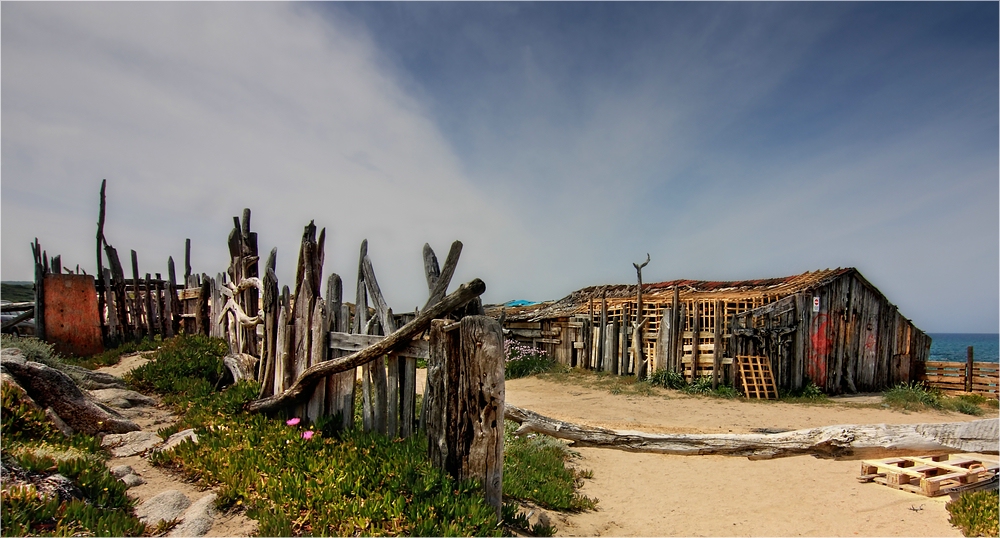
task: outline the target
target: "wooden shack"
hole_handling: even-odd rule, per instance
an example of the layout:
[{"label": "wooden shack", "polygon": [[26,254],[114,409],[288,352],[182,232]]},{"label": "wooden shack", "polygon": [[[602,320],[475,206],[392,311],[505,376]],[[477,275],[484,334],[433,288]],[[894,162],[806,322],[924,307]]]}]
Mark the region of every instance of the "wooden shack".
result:
[{"label": "wooden shack", "polygon": [[[640,360],[646,360],[647,372],[666,370],[681,373],[688,379],[718,374],[720,382],[737,383],[734,359],[740,356],[767,356],[779,390],[799,390],[811,382],[828,393],[879,391],[898,383],[917,379],[928,357],[931,339],[898,312],[895,306],[854,268],[837,268],[780,278],[726,282],[680,280],[642,284],[642,325]],[[545,350],[561,364],[627,375],[636,373],[635,330],[637,303],[637,285],[605,285],[583,288],[557,301],[505,309],[504,331],[509,337]],[[499,306],[490,311],[498,316]]]}]

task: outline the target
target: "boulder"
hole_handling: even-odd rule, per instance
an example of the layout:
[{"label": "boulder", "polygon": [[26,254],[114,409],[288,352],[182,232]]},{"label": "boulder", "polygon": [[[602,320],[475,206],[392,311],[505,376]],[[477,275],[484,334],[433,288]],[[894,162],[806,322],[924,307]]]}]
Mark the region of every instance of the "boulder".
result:
[{"label": "boulder", "polygon": [[172,435],[157,449],[162,451],[171,450],[185,441],[189,440],[193,443],[198,443],[198,437],[194,430],[195,429],[188,429],[176,433]]},{"label": "boulder", "polygon": [[182,516],[181,522],[170,531],[166,536],[175,537],[186,537],[203,536],[212,528],[215,514],[214,505],[217,495],[211,492],[189,506]]}]

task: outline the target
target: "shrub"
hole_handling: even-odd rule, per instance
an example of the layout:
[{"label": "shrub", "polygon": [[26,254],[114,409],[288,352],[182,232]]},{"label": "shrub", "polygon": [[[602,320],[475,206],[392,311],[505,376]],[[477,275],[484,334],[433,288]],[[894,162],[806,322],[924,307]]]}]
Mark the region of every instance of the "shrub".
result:
[{"label": "shrub", "polygon": [[151,391],[174,397],[200,398],[212,393],[223,377],[225,370],[222,359],[229,352],[225,340],[197,335],[189,336],[185,335],[169,339],[157,350],[151,361],[125,375],[126,381],[139,391]]},{"label": "shrub", "polygon": [[1000,503],[1000,496],[996,490],[963,493],[959,498],[948,503],[946,508],[950,515],[949,522],[960,529],[964,536],[998,536],[998,503]]},{"label": "shrub", "polygon": [[4,334],[0,336],[0,347],[5,348],[12,348],[19,349],[26,360],[42,363],[53,368],[60,368],[62,361],[59,356],[55,353],[52,345],[45,342],[34,337],[14,337],[10,335]]},{"label": "shrub", "polygon": [[666,370],[658,370],[649,377],[649,381],[652,385],[672,389],[679,390],[685,387],[687,384],[684,378],[680,373]]},{"label": "shrub", "polygon": [[534,348],[513,340],[506,340],[504,345],[505,357],[505,379],[515,379],[549,371],[557,363],[542,350]]}]

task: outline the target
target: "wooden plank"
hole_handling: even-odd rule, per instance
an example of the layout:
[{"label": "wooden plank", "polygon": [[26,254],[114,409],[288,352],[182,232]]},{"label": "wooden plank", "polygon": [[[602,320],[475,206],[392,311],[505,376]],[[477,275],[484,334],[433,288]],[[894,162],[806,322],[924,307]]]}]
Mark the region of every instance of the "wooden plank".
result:
[{"label": "wooden plank", "polygon": [[416,359],[412,357],[401,357],[403,362],[403,381],[401,386],[402,408],[400,431],[400,435],[405,438],[410,436],[414,433],[413,429],[415,417]]},{"label": "wooden plank", "polygon": [[504,326],[509,329],[541,330],[542,326],[541,322],[507,322]]},{"label": "wooden plank", "polygon": [[388,335],[396,331],[395,321],[380,289],[376,277],[370,258],[366,254],[362,259],[362,269],[364,273],[364,280],[366,288],[376,311],[376,314],[383,328],[383,332]]},{"label": "wooden plank", "polygon": [[391,354],[386,357],[387,375],[387,411],[386,415],[387,435],[391,438],[397,438],[399,435],[399,425],[400,403],[399,391],[400,381],[400,357],[395,354]]},{"label": "wooden plank", "polygon": [[[359,351],[386,338],[385,336],[379,335],[371,335],[355,334],[336,332],[329,332],[329,347],[332,349],[353,352]],[[412,340],[407,347],[401,349],[396,354],[409,357],[427,359],[429,346],[428,341],[420,339],[421,340]]]},{"label": "wooden plank", "polygon": [[[311,319],[312,324],[310,330],[311,347],[306,367],[311,367],[325,361],[328,350],[325,339],[328,324],[326,307],[324,299],[316,298]],[[326,408],[326,383],[317,383],[306,406],[306,416],[311,423],[324,416]]]},{"label": "wooden plank", "polygon": [[[699,339],[701,334],[702,334],[700,326],[700,306],[699,302],[696,298],[692,303],[693,307],[693,324],[691,333],[692,337],[692,343],[691,348],[692,360],[694,364],[698,363],[698,357],[701,347]],[[691,377],[688,382],[695,382],[695,371],[692,369]]]},{"label": "wooden plank", "polygon": [[722,329],[724,316],[722,311],[723,307],[722,301],[716,301],[715,310],[715,319],[713,349],[713,355],[712,386],[713,390],[717,389],[720,376],[719,370],[721,365],[720,358]]}]

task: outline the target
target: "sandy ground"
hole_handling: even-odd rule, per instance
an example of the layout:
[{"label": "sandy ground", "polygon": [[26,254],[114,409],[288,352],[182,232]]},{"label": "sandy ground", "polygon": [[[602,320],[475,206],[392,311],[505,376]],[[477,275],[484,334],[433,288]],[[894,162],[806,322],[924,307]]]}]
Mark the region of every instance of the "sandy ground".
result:
[{"label": "sandy ground", "polygon": [[[859,483],[860,461],[833,461],[804,456],[755,461],[741,457],[640,454],[602,448],[577,448],[576,466],[593,471],[593,478],[585,481],[581,493],[599,500],[597,510],[576,514],[548,513],[560,536],[962,536],[949,522],[944,506],[949,496],[930,498],[872,483]],[[873,396],[840,399],[834,405],[811,405],[693,397],[674,391],[656,390],[654,395],[622,395],[570,382],[527,378],[506,382],[506,402],[558,419],[595,426],[653,432],[741,433],[756,428],[795,429],[838,424],[945,422],[971,420],[978,418],[951,412],[906,412],[857,406],[881,401]],[[998,460],[996,455],[983,455],[983,459]]]}]

